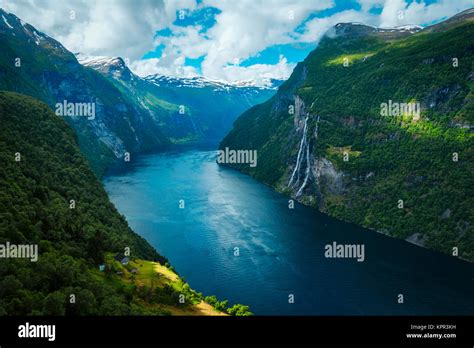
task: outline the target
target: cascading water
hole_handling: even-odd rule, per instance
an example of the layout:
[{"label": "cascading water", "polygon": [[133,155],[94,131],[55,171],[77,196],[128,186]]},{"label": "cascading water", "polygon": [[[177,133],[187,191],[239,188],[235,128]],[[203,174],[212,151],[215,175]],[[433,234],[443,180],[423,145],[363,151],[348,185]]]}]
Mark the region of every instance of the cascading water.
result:
[{"label": "cascading water", "polygon": [[299,174],[299,170],[302,162],[303,156],[301,156],[303,149],[306,145],[307,127],[308,115],[305,119],[305,121],[302,139],[301,140],[299,149],[297,157],[296,165],[289,182],[288,187],[292,186],[293,180],[296,173],[297,175],[297,180],[295,184],[296,185],[299,181],[300,176]]},{"label": "cascading water", "polygon": [[[303,190],[306,186],[311,172],[310,149],[310,144],[309,141],[306,147],[306,166],[305,177],[303,183],[299,189],[296,194],[296,197],[298,197],[302,194]],[[320,118],[318,115],[314,136],[315,134],[315,142],[318,136],[318,126]],[[306,120],[306,122],[308,118],[307,116]]]},{"label": "cascading water", "polygon": [[[311,142],[308,138],[308,121],[311,116],[307,112],[304,124],[303,133],[301,140],[295,166],[287,186],[293,188],[298,188],[296,193],[296,197],[299,197],[303,192],[310,178],[311,172],[311,161],[310,150]],[[314,139],[316,140],[318,136],[318,129],[320,117],[318,116],[316,123],[316,126],[314,134]],[[305,169],[303,183],[298,187],[300,180],[300,172],[303,168]]]}]

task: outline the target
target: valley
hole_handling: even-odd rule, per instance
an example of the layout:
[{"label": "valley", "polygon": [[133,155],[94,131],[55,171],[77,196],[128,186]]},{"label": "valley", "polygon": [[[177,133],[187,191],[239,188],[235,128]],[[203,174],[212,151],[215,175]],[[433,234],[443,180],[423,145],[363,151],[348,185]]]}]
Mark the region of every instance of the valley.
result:
[{"label": "valley", "polygon": [[[103,182],[110,199],[121,213],[125,215],[132,229],[141,235],[163,255],[167,256],[175,269],[194,289],[226,299],[231,303],[245,303],[255,315],[405,315],[470,314],[473,310],[472,295],[474,288],[472,263],[413,245],[349,223],[337,220],[297,202],[290,204],[288,197],[244,174],[216,163],[218,153],[210,146],[197,149],[180,149],[161,154],[149,154],[141,156],[128,165],[117,168],[108,173]],[[398,294],[403,294],[404,303],[398,303]]]},{"label": "valley", "polygon": [[89,56],[67,50],[62,44],[11,13],[0,9],[0,162],[0,245],[32,245],[35,261],[10,256],[0,263],[0,315],[102,315],[106,316],[193,315],[467,315],[473,313],[474,209],[474,64],[474,13],[471,9],[426,28],[410,25],[381,29],[360,23],[340,23],[329,29],[305,59],[297,64],[287,81],[270,78],[229,82],[213,78],[157,75],[138,76],[126,59],[116,56]]},{"label": "valley", "polygon": [[3,50],[0,60],[0,89],[25,94],[46,102],[51,108],[56,109],[60,105],[67,108],[71,104],[76,108],[86,104],[88,109],[94,109],[94,114],[87,117],[71,117],[66,114],[65,120],[75,130],[81,150],[89,161],[96,175],[101,178],[110,165],[122,160],[125,153],[135,154],[169,149],[174,144],[198,143],[212,141],[217,144],[230,129],[237,116],[249,107],[264,101],[274,94],[281,81],[269,81],[266,87],[247,85],[231,84],[201,79],[170,78],[163,76],[150,76],[142,78],[134,74],[120,57],[86,57],[70,52],[57,41],[12,14],[0,9],[0,13],[5,20],[0,21],[0,44]]}]

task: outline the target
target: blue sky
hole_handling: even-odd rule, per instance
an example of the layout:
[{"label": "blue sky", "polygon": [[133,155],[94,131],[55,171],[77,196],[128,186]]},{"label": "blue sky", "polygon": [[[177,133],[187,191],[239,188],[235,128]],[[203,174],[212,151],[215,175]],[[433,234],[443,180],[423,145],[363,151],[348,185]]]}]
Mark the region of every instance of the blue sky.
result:
[{"label": "blue sky", "polygon": [[[304,43],[295,42],[290,44],[272,45],[257,53],[245,59],[239,60],[239,64],[244,67],[248,67],[255,64],[277,64],[282,54],[287,59],[289,64],[295,64],[305,59],[306,57],[316,46],[316,42]],[[214,7],[206,7],[192,11],[184,10],[184,12],[176,11],[176,19],[173,23],[174,26],[185,27],[190,26],[201,25],[203,33],[216,24],[215,16],[221,14],[220,10]],[[330,16],[336,13],[351,9],[360,10],[361,6],[356,0],[336,0],[333,7],[326,10],[311,13],[294,31],[300,33],[306,23],[314,18],[322,18]],[[202,75],[201,65],[205,57],[205,53],[202,56],[192,59],[187,58],[185,64],[196,69],[197,73]],[[165,45],[159,45],[155,49],[144,54],[142,59],[161,58]],[[156,32],[156,37],[172,37],[174,34],[170,27]],[[381,7],[373,10],[374,13],[381,12]]]},{"label": "blue sky", "polygon": [[[157,74],[185,77],[200,75],[210,79],[230,81],[255,80],[260,85],[270,78],[287,78],[297,62],[302,61],[316,46],[326,31],[339,22],[361,22],[369,25],[386,27],[413,24],[425,26],[442,20],[474,5],[474,0],[121,0],[109,1],[67,0],[59,2],[55,0],[0,0],[0,6],[13,13],[64,44],[71,51],[93,56],[119,56],[125,59],[133,71],[142,76]],[[74,19],[70,18],[74,11]]]}]

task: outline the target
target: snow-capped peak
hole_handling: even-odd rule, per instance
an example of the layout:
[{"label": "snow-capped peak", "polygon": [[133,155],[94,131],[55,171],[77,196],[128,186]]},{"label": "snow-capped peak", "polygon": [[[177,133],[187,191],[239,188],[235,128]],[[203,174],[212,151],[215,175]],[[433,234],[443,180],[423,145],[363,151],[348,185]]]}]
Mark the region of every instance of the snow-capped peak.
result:
[{"label": "snow-capped peak", "polygon": [[179,78],[161,75],[150,75],[143,78],[144,79],[158,86],[163,85],[168,85],[172,84],[178,87],[186,87],[199,88],[212,87],[220,89],[226,89],[226,83],[222,81],[213,80],[209,80],[202,77]]},{"label": "snow-capped peak", "polygon": [[330,37],[344,35],[350,35],[361,36],[374,33],[379,33],[383,34],[392,33],[399,33],[404,34],[408,33],[412,34],[417,32],[423,29],[423,27],[416,25],[410,24],[393,27],[379,27],[368,25],[358,22],[350,22],[348,23],[340,23],[336,24],[334,28],[329,30],[327,35]]},{"label": "snow-capped peak", "polygon": [[117,65],[125,65],[125,63],[123,59],[119,57],[99,56],[97,56],[85,55],[79,52],[80,53],[75,53],[76,58],[82,65],[89,66],[96,66]]},{"label": "snow-capped peak", "polygon": [[81,65],[92,68],[97,71],[111,75],[115,79],[124,81],[129,80],[134,80],[138,78],[127,66],[124,60],[120,57],[98,56],[91,56],[85,55],[81,53],[75,53],[76,58]]},{"label": "snow-capped peak", "polygon": [[[256,80],[245,80],[230,82],[224,80],[210,79],[201,76],[187,77],[175,77],[156,74],[141,78],[158,86],[167,86],[172,85],[176,87],[203,88],[213,88],[216,90],[229,90],[233,88],[247,88],[270,89],[277,89],[282,81],[270,78],[264,79],[260,79],[258,84]],[[119,57],[99,56],[93,56],[80,53],[75,53],[76,58],[80,64],[101,71],[114,72],[114,76],[117,77],[125,71],[129,71],[123,59]],[[132,73],[131,74],[138,78],[139,77]]]},{"label": "snow-capped peak", "polygon": [[280,80],[271,78],[263,78],[265,79],[260,79],[258,83],[256,80],[248,80],[236,81],[232,83],[231,84],[236,87],[254,87],[264,89],[277,89],[280,84],[284,81]]},{"label": "snow-capped peak", "polygon": [[402,31],[419,30],[423,29],[423,27],[418,25],[410,24],[403,25],[394,27],[379,27],[365,24],[361,22],[351,22],[347,23],[340,23],[336,24],[336,28],[344,25],[363,26],[375,29],[376,30],[395,30]]}]

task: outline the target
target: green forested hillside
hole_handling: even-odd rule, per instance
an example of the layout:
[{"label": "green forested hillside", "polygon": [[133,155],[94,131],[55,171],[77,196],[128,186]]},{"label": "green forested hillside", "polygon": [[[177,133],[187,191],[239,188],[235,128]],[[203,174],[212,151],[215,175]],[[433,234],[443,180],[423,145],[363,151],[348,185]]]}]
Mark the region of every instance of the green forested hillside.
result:
[{"label": "green forested hillside", "polygon": [[[106,251],[118,252],[129,246],[132,256],[149,260],[165,261],[145,240],[134,233],[109,201],[106,193],[81,154],[72,131],[64,121],[53,113],[46,105],[29,97],[9,92],[0,92],[0,244],[38,244],[40,257],[36,263],[23,259],[0,259],[0,314],[126,314],[132,311],[130,294],[96,279],[91,271],[103,262]],[[67,305],[70,293],[76,294],[76,305]],[[70,209],[71,200],[75,200],[75,209]],[[141,311],[139,306],[133,311]]]},{"label": "green forested hillside", "polygon": [[[472,13],[457,16],[445,23],[411,34],[385,33],[359,25],[343,24],[337,26],[295,70],[273,99],[246,112],[235,122],[234,128],[223,141],[220,148],[258,149],[258,166],[236,165],[239,169],[335,217],[352,222],[450,254],[457,248],[461,257],[474,259],[474,134],[474,22]],[[390,101],[401,103],[419,103],[422,115],[381,116],[381,104]],[[307,139],[302,149],[308,148],[308,161],[304,155],[295,185],[290,183],[304,134],[304,124],[307,116]],[[288,112],[300,102],[294,113]],[[303,185],[305,176],[309,180]]]}]

